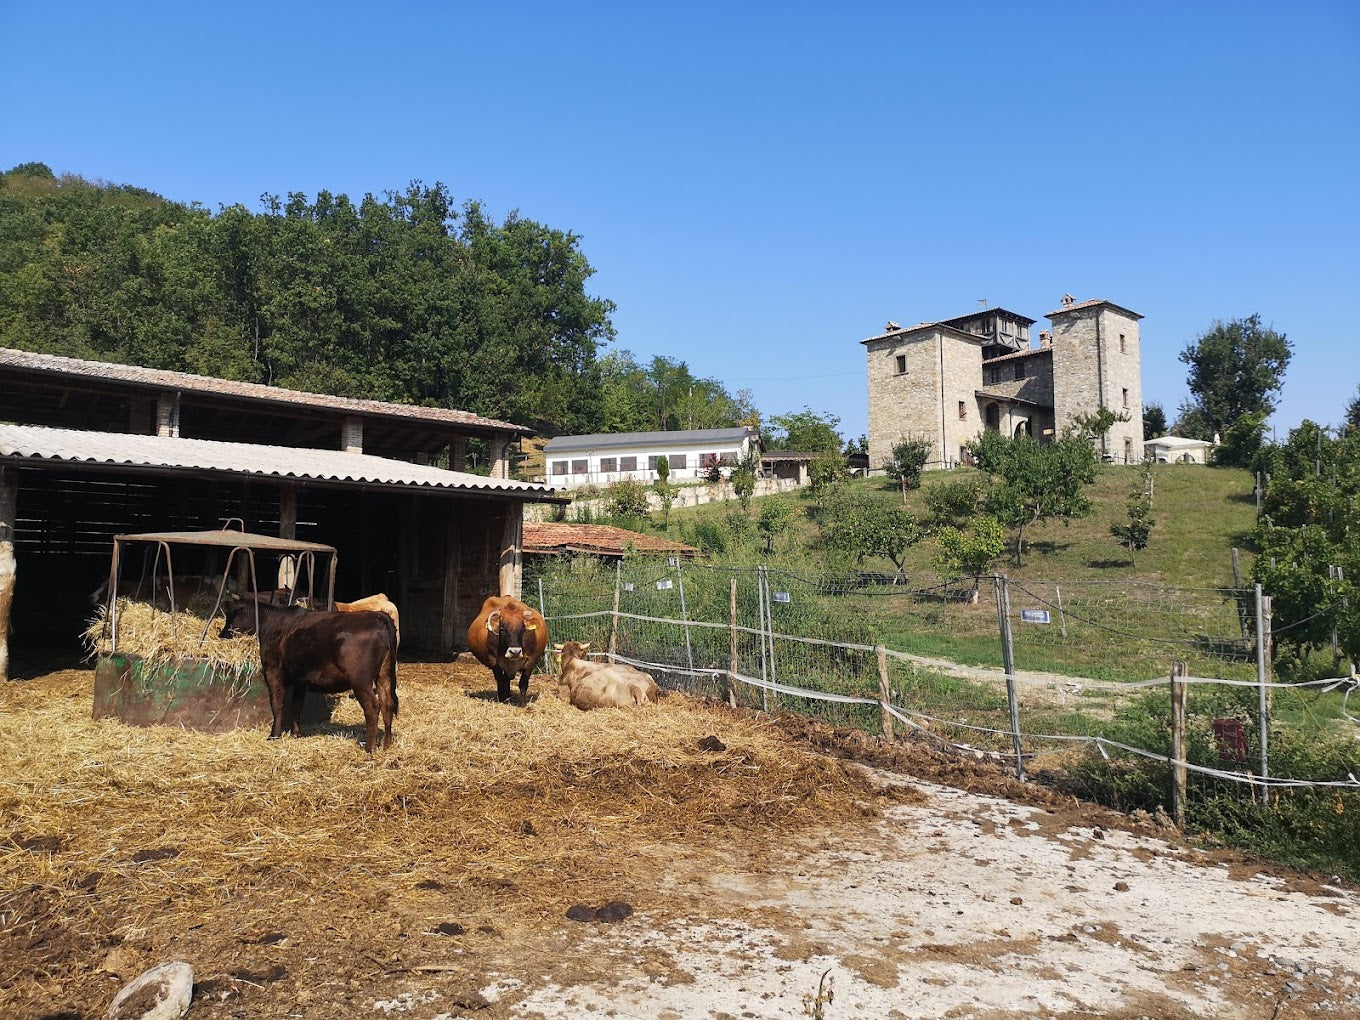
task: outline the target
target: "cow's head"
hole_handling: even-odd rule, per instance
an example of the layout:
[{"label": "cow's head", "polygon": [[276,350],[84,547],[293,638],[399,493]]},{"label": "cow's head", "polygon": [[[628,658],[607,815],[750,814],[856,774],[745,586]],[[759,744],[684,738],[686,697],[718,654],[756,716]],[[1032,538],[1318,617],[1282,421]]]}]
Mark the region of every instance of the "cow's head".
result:
[{"label": "cow's head", "polygon": [[499,650],[499,657],[509,663],[522,663],[527,657],[524,646],[534,644],[533,638],[542,620],[532,609],[512,607],[498,609],[489,614],[486,626],[488,633],[494,636]]},{"label": "cow's head", "polygon": [[256,634],[256,606],[254,602],[249,600],[238,600],[224,605],[225,622],[218,638],[227,639],[239,636],[247,636]]}]

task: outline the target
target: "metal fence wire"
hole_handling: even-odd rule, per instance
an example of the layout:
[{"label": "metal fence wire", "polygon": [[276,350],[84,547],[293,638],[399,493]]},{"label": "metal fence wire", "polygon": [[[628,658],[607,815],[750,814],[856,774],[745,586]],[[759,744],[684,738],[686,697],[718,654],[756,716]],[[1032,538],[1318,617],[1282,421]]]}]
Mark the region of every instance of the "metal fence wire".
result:
[{"label": "metal fence wire", "polygon": [[[1336,798],[1338,811],[1360,816],[1360,695],[1350,702],[1357,681],[1348,675],[1307,685],[1275,684],[1269,674],[1270,606],[1257,589],[1200,589],[1122,582],[1008,580],[1003,574],[966,581],[863,573],[807,573],[640,558],[609,564],[582,558],[548,564],[526,575],[525,594],[548,617],[553,639],[590,642],[591,650],[646,669],[665,687],[764,711],[799,712],[827,723],[895,735],[912,732],[968,754],[995,757],[1024,777],[1058,778],[1073,790],[1125,806],[1164,802],[1180,813],[1230,798],[1262,804],[1306,790]],[[1173,669],[1184,677],[1184,712],[1174,712]],[[1182,775],[1183,799],[1170,795]]]}]

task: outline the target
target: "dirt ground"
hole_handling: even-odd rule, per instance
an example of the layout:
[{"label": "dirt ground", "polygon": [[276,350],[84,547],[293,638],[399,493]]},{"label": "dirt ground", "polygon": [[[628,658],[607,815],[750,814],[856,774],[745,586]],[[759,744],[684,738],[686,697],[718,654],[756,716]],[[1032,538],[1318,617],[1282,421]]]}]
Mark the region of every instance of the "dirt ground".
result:
[{"label": "dirt ground", "polygon": [[[90,672],[64,669],[0,687],[0,878],[0,1015],[63,1020],[101,1018],[119,988],[149,966],[175,959],[192,964],[196,983],[190,1018],[453,1017],[839,1018],[1222,1017],[1360,1016],[1360,893],[1335,881],[1188,845],[1163,819],[1125,817],[1009,778],[991,765],[916,742],[891,744],[792,718],[775,721],[674,695],[638,712],[576,714],[542,698],[525,710],[489,701],[490,675],[474,663],[404,664],[397,746],[369,762],[354,744],[352,714],[324,732],[266,745],[263,732],[232,739],[138,731],[88,720]],[[646,773],[565,765],[578,798],[556,783],[560,748],[519,776],[498,773],[444,814],[376,820],[353,798],[352,846],[342,868],[284,823],[265,821],[215,848],[174,814],[178,775],[218,768],[224,832],[250,813],[254,790],[233,791],[228,767],[242,755],[268,758],[281,786],[302,754],[310,767],[393,786],[415,765],[402,749],[441,722],[440,712],[493,763],[502,741],[548,741],[564,727],[613,727],[659,763]],[[826,764],[826,781],[846,795],[826,800],[823,820],[808,792],[788,783],[724,803],[716,816],[665,790],[700,769],[694,748],[656,757],[661,720],[724,751],[711,781],[736,784],[759,767],[759,740]],[[104,843],[57,814],[127,793],[142,815]],[[116,760],[124,743],[139,757],[157,753],[168,741],[165,784],[130,791]],[[497,842],[467,841],[508,785],[527,807]],[[271,843],[267,867],[250,863],[262,843]],[[328,806],[299,805],[321,819]]]}]

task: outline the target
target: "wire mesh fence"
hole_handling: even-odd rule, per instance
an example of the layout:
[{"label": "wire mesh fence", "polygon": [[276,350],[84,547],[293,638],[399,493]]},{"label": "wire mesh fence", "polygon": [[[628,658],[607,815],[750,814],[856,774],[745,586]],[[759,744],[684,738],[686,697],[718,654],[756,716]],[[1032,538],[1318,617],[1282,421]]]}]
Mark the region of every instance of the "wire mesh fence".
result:
[{"label": "wire mesh fence", "polygon": [[[1260,824],[1328,805],[1338,819],[1324,826],[1340,846],[1360,847],[1360,722],[1349,701],[1356,679],[1346,676],[1310,685],[1275,684],[1269,676],[1269,604],[1253,589],[1198,589],[1120,582],[1010,580],[1002,575],[965,580],[859,573],[807,573],[662,560],[625,560],[610,566],[580,559],[552,565],[526,580],[526,599],[537,599],[556,640],[589,641],[592,650],[649,670],[663,686],[762,710],[800,712],[830,724],[889,734],[913,731],[968,753],[993,756],[1021,774],[1124,809],[1165,805],[1190,820]],[[1172,668],[1185,674],[1185,712],[1173,713]],[[1184,775],[1182,800],[1173,798],[1177,775]]]}]

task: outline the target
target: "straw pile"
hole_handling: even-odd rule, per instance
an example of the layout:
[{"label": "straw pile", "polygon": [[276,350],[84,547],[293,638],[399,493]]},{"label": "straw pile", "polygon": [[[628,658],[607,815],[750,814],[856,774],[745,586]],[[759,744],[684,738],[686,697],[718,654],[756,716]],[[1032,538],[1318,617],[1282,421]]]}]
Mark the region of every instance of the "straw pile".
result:
[{"label": "straw pile", "polygon": [[[490,673],[443,664],[402,668],[396,743],[371,759],[354,744],[363,718],[354,701],[342,701],[334,722],[295,739],[266,743],[264,730],[211,734],[90,719],[91,674],[77,670],[0,688],[0,891],[0,916],[25,916],[33,938],[0,951],[0,1013],[36,998],[56,974],[72,989],[72,966],[90,969],[120,940],[156,949],[157,933],[175,933],[165,951],[207,961],[281,927],[316,960],[339,959],[340,935],[367,926],[367,938],[403,938],[455,898],[461,915],[482,912],[502,927],[512,915],[533,924],[559,924],[566,906],[590,896],[653,896],[668,859],[684,847],[758,854],[790,831],[872,817],[885,798],[906,799],[911,794],[880,789],[857,769],[794,744],[766,722],[674,695],[641,710],[582,713],[547,694],[522,709],[488,700]],[[549,678],[537,677],[534,691],[548,690]]]},{"label": "straw pile", "polygon": [[[120,597],[117,604],[118,651],[138,655],[151,667],[173,659],[189,657],[205,660],[240,675],[259,668],[258,642],[254,637],[222,639],[218,636],[224,624],[222,613],[210,619],[206,615],[213,607],[210,599],[205,606],[193,605],[174,612],[142,602]],[[101,605],[81,636],[91,658],[112,651],[107,605]]]}]

